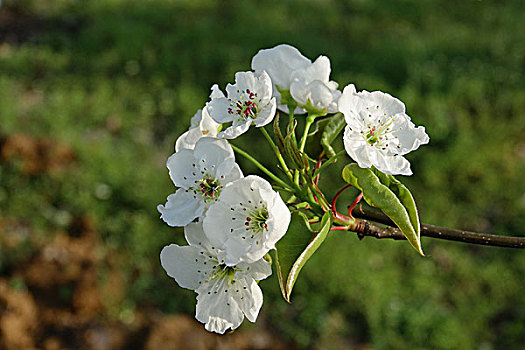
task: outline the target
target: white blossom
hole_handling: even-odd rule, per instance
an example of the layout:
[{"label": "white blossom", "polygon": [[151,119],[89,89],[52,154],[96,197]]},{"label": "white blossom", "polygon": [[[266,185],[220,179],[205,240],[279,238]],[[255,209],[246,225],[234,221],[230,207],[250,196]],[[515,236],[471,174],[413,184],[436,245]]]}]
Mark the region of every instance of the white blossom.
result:
[{"label": "white blossom", "polygon": [[179,187],[174,194],[169,195],[166,204],[157,206],[162,218],[169,226],[185,226],[193,220],[203,215],[209,206],[217,200],[223,188],[230,182],[243,177],[241,170],[235,161],[233,150],[226,140],[204,137],[198,140],[193,150],[183,149],[169,157],[167,164],[170,176],[175,186]]},{"label": "white blossom", "polygon": [[[207,105],[202,109],[197,111],[191,119],[189,129],[178,138],[176,142],[175,149],[176,153],[182,149],[193,149],[198,140],[203,137],[216,137],[220,126],[220,124],[214,121],[210,116],[207,109]],[[210,99],[212,99],[224,97],[224,95],[215,83],[211,89]]]},{"label": "white blossom", "polygon": [[275,248],[275,244],[286,233],[291,217],[289,210],[277,192],[275,192],[267,181],[257,176],[251,175],[233,182],[223,189],[220,199],[209,208],[203,224],[204,230],[210,241],[216,246],[225,251],[226,265],[235,265],[242,261],[251,262],[259,260],[270,250]]},{"label": "white blossom", "polygon": [[337,83],[328,79],[331,71],[329,59],[325,56],[319,56],[314,63],[304,68],[295,70],[292,74],[292,82],[290,88],[291,95],[299,106],[310,112],[317,113],[336,113],[338,110],[337,101],[341,94]]},{"label": "white blossom", "polygon": [[211,117],[217,122],[222,124],[229,122],[233,123],[226,130],[219,133],[217,136],[229,139],[235,138],[247,131],[251,125],[261,127],[271,122],[275,115],[276,107],[276,102],[272,95],[272,88],[270,76],[265,72],[258,73],[248,72],[237,72],[235,76],[235,85],[226,85],[227,97],[220,97],[212,99],[208,105],[208,111]]},{"label": "white blossom", "polygon": [[196,319],[205,324],[206,330],[222,334],[229,329],[236,329],[242,322],[245,316],[250,322],[255,322],[263,302],[262,292],[256,281],[267,278],[271,273],[271,264],[263,259],[250,263],[243,262],[233,266],[227,266],[224,262],[223,253],[209,242],[203,231],[201,223],[191,223],[185,227],[185,236],[190,246],[179,246],[174,244],[164,247],[160,255],[161,264],[169,276],[173,278],[181,287],[193,290],[197,292]]},{"label": "white blossom", "polygon": [[[261,49],[253,58],[251,64],[252,69],[257,72],[267,71],[272,81],[273,90],[273,94],[277,99],[278,108],[288,114],[286,95],[290,93],[290,88],[293,81],[292,75],[294,71],[304,69],[311,65],[311,60],[302,55],[298,49],[292,46],[285,44],[281,44],[269,49]],[[304,109],[296,108],[295,113],[304,113]],[[285,96],[281,96],[282,91]]]},{"label": "white blossom", "polygon": [[429,138],[423,126],[415,127],[410,118],[405,112],[405,105],[399,100],[385,93],[378,91],[371,92],[365,91],[357,93],[353,85],[348,85],[344,90],[338,104],[340,112],[344,114],[347,125],[344,132],[344,148],[351,158],[357,162],[361,168],[375,167],[386,174],[394,175],[398,174],[405,175],[411,175],[410,163],[402,156],[429,142]]}]

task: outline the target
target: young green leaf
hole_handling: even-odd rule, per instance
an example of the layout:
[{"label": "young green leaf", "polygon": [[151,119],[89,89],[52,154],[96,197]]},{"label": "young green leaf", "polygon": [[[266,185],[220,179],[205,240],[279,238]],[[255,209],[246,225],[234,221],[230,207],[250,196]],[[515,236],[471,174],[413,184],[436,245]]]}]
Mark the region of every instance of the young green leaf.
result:
[{"label": "young green leaf", "polygon": [[406,186],[399,181],[394,176],[385,174],[381,172],[374,167],[372,170],[380,179],[381,182],[391,190],[399,199],[406,209],[410,218],[412,225],[416,231],[418,239],[420,239],[420,223],[416,205],[413,197],[411,193]]},{"label": "young green leaf", "polygon": [[328,158],[334,156],[336,152],[334,150],[331,145],[335,139],[341,132],[346,124],[343,114],[338,113],[331,117],[323,131],[322,136],[320,142]]},{"label": "young green leaf", "polygon": [[422,255],[424,255],[421,247],[420,236],[420,228],[415,203],[410,193],[407,188],[394,178],[390,178],[383,174],[379,176],[372,170],[368,168],[360,168],[357,164],[353,163],[346,166],[343,170],[342,176],[345,181],[359,189],[363,192],[363,197],[369,205],[381,209],[398,227],[413,247]]},{"label": "young green leaf", "polygon": [[304,227],[303,218],[299,215],[293,212],[292,219],[287,234],[277,243],[274,257],[281,291],[285,300],[290,302],[290,295],[300,271],[306,262],[318,248],[325,239],[331,226],[331,216],[326,212],[321,221],[320,229],[319,233],[313,235]]}]

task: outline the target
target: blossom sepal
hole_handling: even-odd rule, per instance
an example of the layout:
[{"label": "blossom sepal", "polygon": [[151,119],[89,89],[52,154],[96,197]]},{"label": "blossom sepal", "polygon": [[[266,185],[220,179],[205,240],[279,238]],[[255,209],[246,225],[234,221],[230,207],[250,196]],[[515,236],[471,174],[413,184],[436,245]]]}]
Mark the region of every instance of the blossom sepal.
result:
[{"label": "blossom sepal", "polygon": [[420,223],[417,208],[413,197],[409,190],[400,182],[392,176],[383,173],[374,168],[361,168],[356,162],[348,165],[343,169],[342,176],[346,182],[362,191],[363,197],[368,204],[379,209],[385,214],[394,222],[417,252],[424,256],[421,245],[420,236]]}]

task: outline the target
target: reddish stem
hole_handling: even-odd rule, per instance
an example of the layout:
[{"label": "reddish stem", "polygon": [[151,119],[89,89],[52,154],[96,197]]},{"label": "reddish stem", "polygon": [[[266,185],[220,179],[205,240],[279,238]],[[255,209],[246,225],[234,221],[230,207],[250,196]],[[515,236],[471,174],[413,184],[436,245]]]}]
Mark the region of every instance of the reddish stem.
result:
[{"label": "reddish stem", "polygon": [[335,226],[330,228],[330,231],[348,231],[348,227],[344,226]]},{"label": "reddish stem", "polygon": [[343,191],[352,186],[353,185],[347,184],[337,192],[332,201],[332,210],[334,218],[342,221],[346,221],[347,222],[351,220],[352,219],[348,217],[338,212],[337,213],[336,205],[336,201]]},{"label": "reddish stem", "polygon": [[336,213],[336,207],[335,209],[336,203],[336,202],[338,198],[342,193],[343,192],[348,188],[352,186],[353,185],[347,184],[337,192],[332,201],[332,208]]},{"label": "reddish stem", "polygon": [[352,218],[353,218],[352,213],[352,212],[356,206],[362,198],[363,197],[363,193],[361,192],[355,199],[352,203],[348,208],[348,216]]},{"label": "reddish stem", "polygon": [[[316,166],[313,170],[312,175],[314,174],[316,170],[317,170],[321,167],[322,163],[321,159],[324,153],[324,151],[322,151],[318,159]],[[314,184],[317,185],[319,181],[319,178],[320,174],[317,174],[315,178],[313,180]]]}]

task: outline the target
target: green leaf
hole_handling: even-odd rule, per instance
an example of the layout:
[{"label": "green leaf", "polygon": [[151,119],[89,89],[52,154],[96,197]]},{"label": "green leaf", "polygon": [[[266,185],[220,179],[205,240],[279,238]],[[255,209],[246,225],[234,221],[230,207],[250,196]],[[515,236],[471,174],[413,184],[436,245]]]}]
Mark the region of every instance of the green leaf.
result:
[{"label": "green leaf", "polygon": [[420,228],[417,210],[414,200],[408,189],[392,176],[384,174],[375,169],[361,168],[353,162],[345,167],[342,174],[344,180],[348,183],[359,189],[363,192],[363,197],[368,204],[372,206],[380,209],[395,223],[413,247],[422,255],[424,254],[421,247],[420,236]]},{"label": "green leaf", "polygon": [[405,186],[398,180],[394,176],[385,174],[374,168],[371,170],[379,177],[381,182],[391,190],[396,195],[407,211],[411,221],[412,225],[415,229],[419,240],[420,237],[420,223],[416,205],[415,201],[411,193],[406,186]]},{"label": "green leaf", "polygon": [[331,146],[332,143],[335,139],[342,131],[346,124],[343,114],[338,113],[329,119],[329,121],[324,129],[320,142],[326,154],[329,158],[335,155],[336,153]]},{"label": "green leaf", "polygon": [[284,298],[288,302],[290,302],[290,297],[293,287],[302,268],[308,260],[320,246],[325,239],[331,227],[331,217],[329,213],[325,213],[321,221],[320,227],[320,231],[312,236],[308,230],[304,228],[303,219],[300,215],[293,213],[292,220],[288,232],[277,244],[277,248],[274,253],[280,287]]},{"label": "green leaf", "polygon": [[323,150],[328,158],[332,157],[336,153],[331,145],[332,143],[341,132],[346,124],[342,113],[338,113],[333,116],[317,120],[313,125],[309,133],[306,148],[307,153],[315,158],[319,156]]}]

